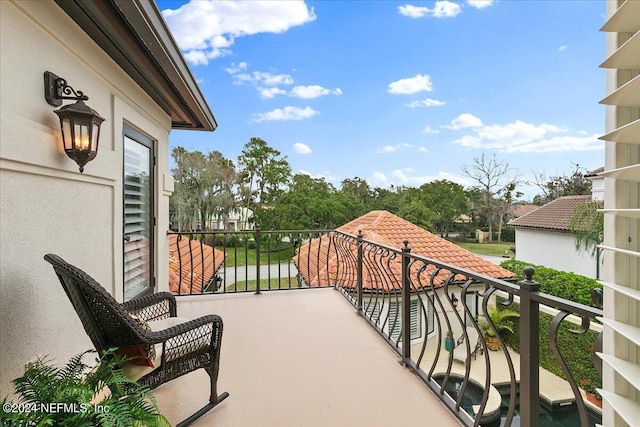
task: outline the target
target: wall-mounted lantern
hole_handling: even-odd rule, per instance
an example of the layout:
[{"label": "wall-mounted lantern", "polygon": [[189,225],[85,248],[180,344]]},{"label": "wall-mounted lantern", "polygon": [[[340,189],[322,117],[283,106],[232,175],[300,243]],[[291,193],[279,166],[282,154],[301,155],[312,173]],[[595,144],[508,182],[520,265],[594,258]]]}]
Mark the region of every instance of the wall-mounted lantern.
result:
[{"label": "wall-mounted lantern", "polygon": [[454,293],[452,293],[451,296],[452,305],[454,309],[457,309],[459,299],[458,301],[458,299]]},{"label": "wall-mounted lantern", "polygon": [[85,165],[96,157],[98,149],[100,126],[104,119],[94,110],[83,103],[89,98],[81,91],[77,91],[67,84],[67,81],[48,71],[44,73],[45,99],[50,105],[58,107],[62,104],[62,100],[76,100],[76,103],[64,106],[58,110],[53,111],[59,116],[65,153],[78,164],[80,172],[83,173]]}]

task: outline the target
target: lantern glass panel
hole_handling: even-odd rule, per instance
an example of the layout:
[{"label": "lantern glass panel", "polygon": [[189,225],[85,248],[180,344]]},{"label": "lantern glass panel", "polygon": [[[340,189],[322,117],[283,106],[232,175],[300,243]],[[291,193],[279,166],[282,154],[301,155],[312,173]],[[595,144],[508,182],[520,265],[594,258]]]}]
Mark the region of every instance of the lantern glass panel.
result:
[{"label": "lantern glass panel", "polygon": [[71,149],[72,147],[72,133],[71,126],[69,118],[61,118],[62,134],[63,138],[63,142],[65,150]]}]

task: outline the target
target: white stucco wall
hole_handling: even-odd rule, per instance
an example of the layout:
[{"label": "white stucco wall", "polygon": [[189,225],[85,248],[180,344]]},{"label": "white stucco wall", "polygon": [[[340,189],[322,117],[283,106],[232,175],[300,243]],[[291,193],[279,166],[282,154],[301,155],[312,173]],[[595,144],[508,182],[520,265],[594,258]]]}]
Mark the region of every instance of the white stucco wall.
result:
[{"label": "white stucco wall", "polygon": [[[171,120],[53,1],[0,1],[0,49],[2,56],[0,63],[0,252],[0,398],[12,392],[10,381],[23,373],[24,364],[37,355],[48,355],[62,364],[71,356],[90,348],[91,344],[50,265],[42,259],[46,253],[55,253],[88,272],[121,302],[122,298],[122,123],[126,122],[156,141],[157,166],[156,173],[156,272],[160,290],[166,290],[168,277],[167,252],[168,198],[172,181],[168,173],[168,136]],[[80,175],[76,164],[66,156],[62,147],[58,118],[44,99],[43,76],[44,71],[52,71],[89,96],[87,103],[106,119],[102,126],[98,155]]]},{"label": "white stucco wall", "polygon": [[555,232],[539,230],[516,228],[516,259],[567,272],[571,272],[593,278],[596,278],[596,264],[595,257],[591,257],[589,253],[583,251],[577,252],[575,248],[575,237],[569,233],[565,232]]}]

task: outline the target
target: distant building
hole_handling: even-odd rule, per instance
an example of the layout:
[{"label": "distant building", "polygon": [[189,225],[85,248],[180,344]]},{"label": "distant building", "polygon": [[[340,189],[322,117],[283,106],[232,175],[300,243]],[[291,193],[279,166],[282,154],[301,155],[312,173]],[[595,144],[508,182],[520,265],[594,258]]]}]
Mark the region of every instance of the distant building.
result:
[{"label": "distant building", "polygon": [[577,273],[589,277],[596,278],[601,267],[597,265],[596,257],[583,250],[576,250],[576,236],[570,232],[569,224],[577,207],[591,200],[590,194],[581,196],[565,196],[554,200],[524,215],[509,222],[508,225],[516,228],[516,259],[559,270]]},{"label": "distant building", "polygon": [[210,222],[210,230],[223,230],[230,231],[253,230],[254,225],[250,220],[253,215],[253,210],[243,207],[242,207],[234,210],[225,218],[214,216]]}]

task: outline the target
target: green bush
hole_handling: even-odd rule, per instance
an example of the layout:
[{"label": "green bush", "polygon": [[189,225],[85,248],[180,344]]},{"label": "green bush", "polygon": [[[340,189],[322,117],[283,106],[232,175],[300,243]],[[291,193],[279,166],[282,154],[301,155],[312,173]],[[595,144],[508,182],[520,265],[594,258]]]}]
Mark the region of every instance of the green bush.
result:
[{"label": "green bush", "polygon": [[501,230],[501,241],[506,242],[515,242],[515,228],[511,227],[506,227]]},{"label": "green bush", "polygon": [[[592,289],[603,287],[594,279],[582,276],[511,259],[502,262],[501,266],[517,275],[518,280],[524,280],[523,269],[529,266],[536,270],[533,279],[541,284],[541,292],[593,307],[591,296]],[[598,333],[590,330],[583,334],[574,334],[569,330],[576,330],[580,327],[566,321],[560,325],[557,338],[558,348],[577,384],[587,382],[601,388],[601,380],[594,367],[592,359],[593,349]],[[540,366],[562,378],[566,378],[551,349],[549,339],[549,331],[553,316],[540,312],[539,344]],[[520,334],[520,327],[517,323],[514,328],[514,333],[505,337],[505,344],[519,352]],[[507,308],[519,312],[519,304],[513,303]]]},{"label": "green bush", "polygon": [[[574,379],[578,385],[586,379],[597,388],[602,388],[602,382],[593,365],[592,357],[594,344],[598,335],[595,331],[590,330],[583,334],[575,334],[570,332],[580,327],[566,321],[560,325],[557,338],[558,348],[565,361]],[[567,379],[550,347],[549,334],[550,327],[553,317],[542,312],[539,317],[540,321],[539,336],[539,348],[540,366],[563,379]],[[520,348],[520,324],[514,321],[513,334],[508,334],[503,337],[506,345],[519,352]],[[520,308],[517,303],[513,303],[507,308],[519,312]]]},{"label": "green bush", "polygon": [[602,286],[594,279],[572,273],[565,272],[512,259],[501,262],[501,266],[517,275],[518,280],[524,280],[523,269],[528,266],[532,267],[536,270],[533,279],[541,284],[541,292],[556,296],[562,298],[582,304],[594,307],[591,297],[591,293],[594,288],[602,288]]}]

